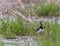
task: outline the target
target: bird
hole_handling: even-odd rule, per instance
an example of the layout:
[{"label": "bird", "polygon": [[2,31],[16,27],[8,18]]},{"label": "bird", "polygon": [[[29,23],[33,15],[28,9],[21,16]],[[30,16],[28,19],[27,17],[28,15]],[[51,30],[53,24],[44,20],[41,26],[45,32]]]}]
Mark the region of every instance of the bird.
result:
[{"label": "bird", "polygon": [[38,33],[45,31],[43,29],[42,22],[40,22],[40,25],[39,28],[36,30],[37,32]]}]

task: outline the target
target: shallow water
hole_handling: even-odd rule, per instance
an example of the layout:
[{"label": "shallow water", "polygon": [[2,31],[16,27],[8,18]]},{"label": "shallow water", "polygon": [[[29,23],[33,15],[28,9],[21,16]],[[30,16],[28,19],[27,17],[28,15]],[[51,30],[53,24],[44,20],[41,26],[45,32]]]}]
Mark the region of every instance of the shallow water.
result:
[{"label": "shallow water", "polygon": [[47,22],[51,23],[52,21],[54,23],[57,19],[58,24],[60,24],[60,17],[56,17],[58,18],[54,17],[50,18],[46,17],[39,17],[37,20],[35,16],[34,16],[30,18],[31,20],[39,22],[43,20],[45,22],[49,21]]},{"label": "shallow water", "polygon": [[[29,20],[40,22],[42,20],[46,22],[47,20],[50,24],[51,22],[55,23],[53,22],[57,20],[57,21],[59,25],[60,23],[60,16],[59,18],[58,16],[56,20],[56,17],[48,18],[49,17],[39,17],[38,19],[34,16],[30,17],[29,15],[28,19],[31,19]],[[17,19],[16,16],[9,15],[7,14],[3,14],[2,18],[1,16],[0,18],[4,19],[6,21],[8,19],[6,19],[8,15],[10,22],[11,20],[15,21]]]},{"label": "shallow water", "polygon": [[17,39],[3,39],[3,40],[0,39],[1,41],[0,40],[0,44],[2,40],[3,43],[4,45],[2,46],[37,46],[36,40],[31,36],[20,36],[22,37],[17,37]]}]

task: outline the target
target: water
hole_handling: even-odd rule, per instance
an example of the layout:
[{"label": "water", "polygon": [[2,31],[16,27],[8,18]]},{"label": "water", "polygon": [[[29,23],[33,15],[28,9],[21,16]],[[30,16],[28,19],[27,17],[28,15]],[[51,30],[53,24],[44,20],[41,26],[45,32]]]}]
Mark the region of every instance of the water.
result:
[{"label": "water", "polygon": [[34,16],[30,18],[31,20],[39,22],[42,21],[47,22],[48,20],[49,23],[53,22],[53,23],[57,20],[57,21],[58,23],[59,25],[60,23],[60,17],[57,17],[59,19],[57,19],[56,18],[56,17],[54,17],[50,18],[44,17],[39,17],[37,20],[35,16]]},{"label": "water", "polygon": [[[53,22],[54,23],[56,19],[58,23],[59,25],[60,23],[60,18],[59,20],[60,17],[58,17],[58,18],[57,20],[56,17],[49,18],[45,17],[39,17],[38,19],[34,16],[30,17],[28,17],[30,20],[39,22],[43,20],[44,21],[46,22],[47,20],[49,23]],[[7,18],[8,15],[9,17],[10,22],[11,20],[16,21],[17,17],[16,19],[16,16],[9,15],[7,14],[3,14],[2,17],[0,17],[1,18],[5,20],[6,21],[7,21],[6,17]]]},{"label": "water", "polygon": [[3,39],[2,41],[4,45],[2,46],[37,46],[36,40],[31,36],[20,36],[22,37],[17,37],[17,39]]}]

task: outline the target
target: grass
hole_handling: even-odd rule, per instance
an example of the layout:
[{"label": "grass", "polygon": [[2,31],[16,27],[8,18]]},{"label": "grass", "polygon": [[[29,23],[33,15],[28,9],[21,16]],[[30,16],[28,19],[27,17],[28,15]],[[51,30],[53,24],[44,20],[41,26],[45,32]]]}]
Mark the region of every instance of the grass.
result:
[{"label": "grass", "polygon": [[6,22],[2,19],[0,19],[1,26],[0,29],[0,35],[4,36],[2,37],[11,38],[15,38],[13,37],[17,36],[30,35],[32,35],[36,28],[37,27],[38,27],[38,24],[36,24],[37,26],[35,27],[29,23],[28,22],[26,23],[23,19],[19,18],[18,17],[16,21],[11,20],[13,21],[8,20],[10,19],[8,17]]},{"label": "grass", "polygon": [[[40,35],[40,34],[33,35],[36,37],[37,40],[36,40],[37,41],[37,46],[60,46],[60,25],[57,24],[57,22],[54,23],[51,23],[50,24],[48,22],[44,23],[46,25],[44,26],[45,32],[46,34],[45,35]],[[33,33],[32,35],[35,34],[33,32],[34,29],[31,27],[27,25],[27,28],[23,26],[22,26],[21,19],[20,22],[16,22],[16,23],[15,22],[9,22],[11,25],[9,25],[9,28],[10,28],[10,26],[13,28],[9,29],[9,32],[8,33],[11,33],[11,35],[10,34],[7,34],[3,36],[9,35],[6,37],[13,35],[13,33],[16,33],[17,31],[18,35],[22,35],[23,33],[25,33],[25,29],[26,31],[29,31],[30,34],[29,34],[30,35],[31,33]],[[4,26],[3,26],[4,27],[2,31],[6,31],[6,33],[8,32],[6,30],[8,29],[8,28],[6,28],[7,25],[5,25],[6,23],[3,24]],[[52,32],[51,34],[49,34],[51,30]],[[0,46],[2,46],[2,43],[0,44]],[[22,30],[21,32],[19,31]],[[24,27],[24,28],[22,28],[22,27]],[[18,26],[16,27],[16,26]],[[4,32],[3,33],[4,34]],[[19,34],[19,33],[21,33]],[[21,25],[20,24],[21,24]],[[11,25],[12,25],[12,26]],[[20,26],[19,26],[20,25]],[[22,27],[21,27],[22,26]],[[21,28],[20,27],[21,27]],[[23,29],[23,30],[22,29]],[[30,31],[29,30],[30,30]],[[0,32],[1,33],[1,32]],[[11,32],[12,32],[12,33]],[[28,32],[27,32],[28,33]],[[4,43],[3,43],[4,44]]]},{"label": "grass", "polygon": [[[14,21],[13,20],[11,22],[8,17],[6,22],[3,19],[0,19],[0,35],[2,35],[3,37],[5,37],[5,38],[13,38],[14,39],[16,36],[29,36],[32,35],[34,37],[34,39],[36,39],[37,46],[60,46],[60,25],[58,25],[56,21],[53,23],[51,22],[50,24],[49,22],[44,22],[44,25],[43,25],[44,26],[44,33],[41,34],[39,33],[38,35],[35,31],[39,27],[39,24],[35,22],[35,26],[34,25],[32,25],[30,23],[26,22],[23,19],[20,18],[17,18],[17,20],[16,21]],[[36,14],[40,16],[41,15],[41,16],[59,16],[60,15],[60,7],[57,4],[54,4],[54,3],[48,3],[48,4],[46,4],[45,3],[35,7],[35,9],[34,9],[35,11],[34,12],[36,12]],[[32,15],[32,13],[30,13],[30,11],[27,10],[32,10],[31,8],[33,7],[27,9],[23,9],[19,11],[24,15],[26,16],[27,15],[28,16],[29,13]],[[2,42],[2,40],[0,39],[1,41],[0,41],[0,46],[4,46],[5,43],[4,42]],[[26,46],[28,46],[28,43],[26,43],[27,45]],[[19,46],[16,44],[16,46]],[[42,34],[44,34],[42,35]],[[18,10],[19,10],[19,9]],[[52,32],[51,31],[52,31]],[[50,32],[51,32],[51,33]],[[35,37],[34,36],[35,36]]]},{"label": "grass", "polygon": [[52,3],[44,3],[35,7],[35,13],[39,16],[59,16],[60,14],[59,15],[60,11],[60,6],[59,8],[58,4]]},{"label": "grass", "polygon": [[[59,38],[60,32],[59,34],[60,30],[60,27],[59,29],[60,25],[57,24],[57,22],[53,23],[50,23],[52,24],[46,23],[48,25],[44,25],[48,27],[45,27],[45,30],[46,34],[42,36],[44,37],[42,37],[39,35],[37,42],[38,40],[38,45],[36,46],[60,46],[59,42],[60,44],[60,36]],[[51,35],[50,33],[49,35],[50,31],[52,31]]]},{"label": "grass", "polygon": [[[0,19],[1,26],[0,27],[0,35],[1,35],[6,38],[14,38],[16,36],[22,36],[26,35],[24,36],[29,35],[27,36],[31,35],[36,37],[37,45],[38,46],[60,46],[60,24],[59,26],[56,20],[54,23],[50,22],[52,23],[46,22],[44,22],[44,34],[42,36],[40,33],[38,34],[34,31],[39,27],[37,22],[36,25],[37,26],[34,26],[29,23],[23,23],[26,21],[24,21],[20,18],[19,18],[15,21],[9,21],[9,20],[8,18],[6,22],[2,19]],[[2,42],[0,45],[2,46]],[[52,33],[49,32],[52,31]],[[3,42],[3,44],[4,44],[4,43]]]},{"label": "grass", "polygon": [[42,3],[39,5],[33,7],[31,6],[27,7],[24,9],[17,9],[17,10],[27,17],[28,17],[29,13],[32,17],[33,15],[37,17],[42,16],[50,16],[48,17],[56,16],[60,16],[60,6],[58,4],[54,3],[50,2],[52,3]]}]

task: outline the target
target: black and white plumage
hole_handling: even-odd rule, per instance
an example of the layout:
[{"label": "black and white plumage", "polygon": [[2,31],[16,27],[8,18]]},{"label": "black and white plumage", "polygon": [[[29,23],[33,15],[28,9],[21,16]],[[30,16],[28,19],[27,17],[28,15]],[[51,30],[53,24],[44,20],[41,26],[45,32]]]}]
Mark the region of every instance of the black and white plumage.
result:
[{"label": "black and white plumage", "polygon": [[40,21],[40,25],[39,28],[35,31],[37,31],[37,33],[45,31],[43,29],[42,23]]}]

